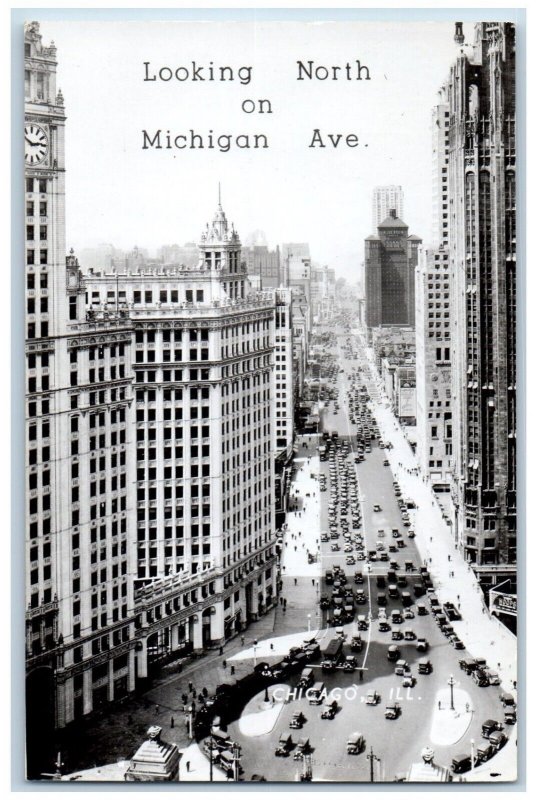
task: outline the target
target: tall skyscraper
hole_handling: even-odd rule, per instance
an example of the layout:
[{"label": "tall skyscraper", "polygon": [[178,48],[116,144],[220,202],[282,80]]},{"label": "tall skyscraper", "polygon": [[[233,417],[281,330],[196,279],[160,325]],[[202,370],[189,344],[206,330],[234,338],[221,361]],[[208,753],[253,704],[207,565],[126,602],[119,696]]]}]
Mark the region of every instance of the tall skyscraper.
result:
[{"label": "tall skyscraper", "polygon": [[375,236],[378,226],[388,217],[391,210],[395,210],[396,216],[400,219],[404,219],[404,194],[401,186],[393,185],[375,187],[373,191],[372,206],[372,231]]},{"label": "tall skyscraper", "polygon": [[367,237],[365,243],[365,321],[368,328],[386,325],[413,326],[415,313],[414,304],[415,285],[414,280],[414,271],[417,264],[419,246],[422,240],[414,235],[408,237],[408,226],[397,217],[395,209],[391,209],[387,218],[378,225],[377,235]]},{"label": "tall skyscraper", "polygon": [[436,488],[444,490],[449,488],[451,477],[453,423],[452,419],[450,282],[448,241],[449,231],[448,204],[449,108],[444,102],[433,108],[432,120],[433,218],[433,246],[421,252],[416,273],[416,395],[417,401],[416,418],[418,434],[417,453],[423,474],[428,475]]},{"label": "tall skyscraper", "polygon": [[456,507],[456,535],[467,560],[475,566],[484,587],[515,571],[516,549],[516,195],[515,92],[515,27],[509,23],[477,23],[474,45],[470,52],[461,54],[451,68],[447,89],[450,116],[449,139],[449,246],[452,287],[452,342],[454,463],[453,494]]}]

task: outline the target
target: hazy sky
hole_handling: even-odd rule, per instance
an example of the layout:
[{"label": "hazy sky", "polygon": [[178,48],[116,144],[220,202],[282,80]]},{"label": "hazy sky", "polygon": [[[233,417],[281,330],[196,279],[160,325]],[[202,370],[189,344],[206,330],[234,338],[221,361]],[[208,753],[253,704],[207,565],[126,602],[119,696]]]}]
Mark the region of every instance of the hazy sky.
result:
[{"label": "hazy sky", "polygon": [[[41,25],[45,45],[53,38],[58,49],[58,84],[64,94],[67,117],[67,243],[77,249],[107,241],[122,248],[194,241],[216,209],[218,181],[222,186],[222,205],[243,239],[254,229],[264,230],[271,247],[283,241],[309,242],[314,261],[335,267],[338,273],[350,279],[357,276],[365,238],[371,231],[371,194],[375,184],[402,184],[405,195],[405,216],[411,232],[430,239],[431,165],[430,113],[458,50],[453,40],[453,23],[148,22],[48,22]],[[209,130],[217,135],[266,134],[269,149],[142,150],[144,128],[152,136],[159,130],[188,135],[191,128],[206,139]],[[235,72],[235,81],[143,81],[146,61],[151,75],[162,67],[205,67],[231,66]],[[330,68],[350,63],[355,77],[357,59],[369,68],[371,80],[347,80],[343,69],[338,80],[297,80],[299,60]],[[357,134],[358,147],[308,148],[317,127],[328,145],[327,134]],[[240,106],[246,100],[270,99],[273,114],[245,113]],[[250,84],[241,84],[236,71],[242,66],[252,67]],[[472,27],[465,22],[467,41],[473,38]]]}]

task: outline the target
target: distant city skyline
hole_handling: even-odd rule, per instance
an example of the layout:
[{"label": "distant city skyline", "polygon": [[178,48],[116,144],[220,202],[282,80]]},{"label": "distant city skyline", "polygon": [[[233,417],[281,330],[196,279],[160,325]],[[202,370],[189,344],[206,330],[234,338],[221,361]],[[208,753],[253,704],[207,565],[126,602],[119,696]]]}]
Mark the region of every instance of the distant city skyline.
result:
[{"label": "distant city skyline", "polygon": [[[371,203],[375,185],[400,184],[405,192],[405,222],[427,243],[431,237],[431,170],[423,168],[424,153],[430,153],[430,114],[457,50],[452,23],[268,23],[204,23],[202,40],[196,23],[117,23],[47,21],[43,25],[43,36],[54,40],[58,51],[58,83],[70,113],[66,145],[67,245],[78,250],[107,241],[124,250],[137,245],[152,251],[166,243],[197,241],[207,218],[217,207],[220,182],[223,208],[243,240],[261,229],[271,247],[286,241],[309,242],[312,260],[353,281],[360,278],[364,238],[370,233]],[[267,135],[268,149],[142,150],[143,130],[189,134]],[[144,81],[144,62],[156,68],[227,63],[229,52],[240,53],[232,67],[252,66],[251,82]],[[347,80],[343,72],[338,80],[297,80],[297,60],[329,68],[358,60],[370,70],[371,80]],[[247,98],[270,98],[272,114],[244,113],[240,106]],[[309,147],[314,130],[320,130],[327,147]],[[358,147],[346,147],[343,142],[349,133],[358,136]],[[85,103],[73,103],[83,86]],[[334,149],[328,134],[342,139]],[[471,37],[472,25],[465,22],[465,30]],[[263,48],[255,46],[262,36]]]}]

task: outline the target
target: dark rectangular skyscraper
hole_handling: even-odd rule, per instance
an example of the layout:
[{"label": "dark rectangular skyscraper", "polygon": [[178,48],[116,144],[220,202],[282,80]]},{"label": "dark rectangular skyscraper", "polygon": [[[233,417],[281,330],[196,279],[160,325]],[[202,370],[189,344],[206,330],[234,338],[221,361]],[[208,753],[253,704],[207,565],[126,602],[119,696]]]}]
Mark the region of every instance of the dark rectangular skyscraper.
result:
[{"label": "dark rectangular skyscraper", "polygon": [[389,215],[378,227],[378,235],[367,237],[365,243],[366,326],[370,328],[386,325],[413,326],[415,314],[414,309],[414,272],[417,264],[418,250],[421,240],[418,236],[408,236],[408,226],[396,216],[395,210],[391,210]]}]

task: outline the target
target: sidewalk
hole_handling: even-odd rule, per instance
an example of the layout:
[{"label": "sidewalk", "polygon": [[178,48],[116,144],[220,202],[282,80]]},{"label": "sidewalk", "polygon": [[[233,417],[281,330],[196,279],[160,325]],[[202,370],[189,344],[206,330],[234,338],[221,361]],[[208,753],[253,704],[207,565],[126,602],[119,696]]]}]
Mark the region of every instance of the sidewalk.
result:
[{"label": "sidewalk", "polygon": [[[404,497],[414,499],[418,508],[410,512],[414,518],[415,540],[423,562],[427,563],[438,595],[441,601],[451,600],[461,609],[462,621],[452,623],[456,632],[474,657],[485,657],[490,668],[498,671],[504,688],[513,693],[513,681],[517,680],[516,637],[488,612],[476,577],[471,568],[464,560],[461,552],[456,549],[450,528],[442,517],[442,510],[431,487],[420,474],[416,458],[407,441],[400,425],[387,405],[384,397],[385,404],[378,403],[375,413],[382,439],[392,442],[393,448],[385,451],[395,478],[399,483]],[[376,371],[370,348],[363,347],[374,375]],[[368,377],[367,382],[372,395],[373,383]]]}]

